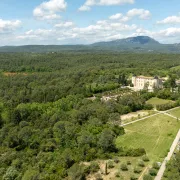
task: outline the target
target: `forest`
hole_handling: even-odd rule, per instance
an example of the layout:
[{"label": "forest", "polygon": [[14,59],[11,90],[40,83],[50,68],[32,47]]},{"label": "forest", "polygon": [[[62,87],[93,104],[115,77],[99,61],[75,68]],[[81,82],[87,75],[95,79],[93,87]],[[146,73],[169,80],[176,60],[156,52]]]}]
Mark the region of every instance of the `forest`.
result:
[{"label": "forest", "polygon": [[[0,53],[0,161],[0,179],[5,180],[36,180],[83,179],[97,167],[93,163],[89,166],[82,165],[81,162],[90,162],[96,159],[107,159],[117,156],[141,156],[147,153],[143,148],[135,149],[117,148],[115,144],[115,139],[125,133],[124,128],[119,126],[116,122],[120,122],[120,115],[144,109],[152,109],[153,107],[145,102],[152,97],[157,97],[176,101],[175,106],[180,105],[180,89],[175,85],[175,80],[180,79],[180,55],[176,54],[157,54],[103,53],[63,52],[61,53],[46,53],[42,54],[34,53]],[[134,75],[142,75],[149,76],[170,77],[165,85],[165,89],[161,90],[157,89],[154,93],[150,93],[145,90],[141,92],[130,92],[122,86],[132,85],[130,78]],[[125,95],[117,97],[117,100],[103,101],[101,99],[104,94],[116,92],[117,90]],[[162,109],[168,107],[158,107]],[[94,96],[95,100],[90,99]]]}]

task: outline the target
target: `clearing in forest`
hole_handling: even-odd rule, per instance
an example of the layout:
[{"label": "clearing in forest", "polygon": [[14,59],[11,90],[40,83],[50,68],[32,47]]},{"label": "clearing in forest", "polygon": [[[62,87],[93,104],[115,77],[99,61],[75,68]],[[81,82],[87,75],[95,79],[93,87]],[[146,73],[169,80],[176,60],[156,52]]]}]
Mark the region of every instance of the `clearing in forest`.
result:
[{"label": "clearing in forest", "polygon": [[166,104],[170,103],[174,103],[174,101],[162,99],[155,97],[152,98],[147,101],[147,104],[152,104],[153,106]]},{"label": "clearing in forest", "polygon": [[126,134],[117,138],[116,143],[118,147],[137,148],[144,148],[146,151],[151,161],[162,161],[167,154],[176,135],[180,127],[180,121],[177,120],[164,114],[159,114],[159,115],[152,117],[146,119],[146,120],[142,121],[132,124],[126,126],[125,128]]}]

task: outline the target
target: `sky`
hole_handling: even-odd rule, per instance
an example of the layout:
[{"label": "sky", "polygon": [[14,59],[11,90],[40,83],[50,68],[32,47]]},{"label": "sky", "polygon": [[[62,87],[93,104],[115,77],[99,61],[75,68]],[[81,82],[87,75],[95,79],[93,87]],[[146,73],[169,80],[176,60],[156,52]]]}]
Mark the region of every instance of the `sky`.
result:
[{"label": "sky", "polygon": [[19,45],[40,44],[47,45],[56,44],[60,45],[65,44],[89,44],[101,41],[108,41],[141,35],[145,36],[149,36],[164,44],[173,43],[180,43],[180,4],[179,0],[25,0],[0,0],[0,46],[11,45]]}]

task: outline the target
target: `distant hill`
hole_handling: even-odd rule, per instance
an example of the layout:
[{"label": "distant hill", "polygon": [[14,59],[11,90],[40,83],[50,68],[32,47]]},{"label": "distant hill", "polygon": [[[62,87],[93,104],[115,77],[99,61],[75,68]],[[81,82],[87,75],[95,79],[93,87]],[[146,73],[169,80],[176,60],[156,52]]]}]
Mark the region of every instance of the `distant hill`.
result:
[{"label": "distant hill", "polygon": [[146,36],[138,36],[136,37],[132,37],[110,41],[104,42],[98,42],[93,44],[87,45],[36,45],[16,46],[6,46],[0,47],[0,52],[32,52],[36,53],[53,52],[62,52],[66,51],[71,52],[109,52],[107,51],[116,52],[129,52],[146,53],[144,52],[153,53],[180,53],[180,44],[162,44],[150,37]]},{"label": "distant hill", "polygon": [[139,36],[135,37],[131,37],[123,39],[113,40],[115,41],[104,42],[100,42],[92,44],[94,46],[107,46],[111,45],[114,46],[127,45],[131,46],[129,45],[136,45],[134,46],[139,45],[159,45],[161,44],[157,41],[147,36]]}]

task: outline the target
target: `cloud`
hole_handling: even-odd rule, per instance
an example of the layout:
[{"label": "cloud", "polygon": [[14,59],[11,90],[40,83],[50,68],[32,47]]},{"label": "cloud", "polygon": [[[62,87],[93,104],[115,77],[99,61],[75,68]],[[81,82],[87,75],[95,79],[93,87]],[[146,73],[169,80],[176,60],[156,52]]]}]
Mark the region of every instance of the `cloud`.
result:
[{"label": "cloud", "polygon": [[74,23],[69,21],[70,22],[66,22],[57,24],[56,23],[54,27],[59,28],[66,28],[74,26]]},{"label": "cloud", "polygon": [[79,9],[79,11],[88,11],[90,10],[92,6],[108,6],[117,5],[128,4],[132,4],[136,1],[134,0],[86,0],[86,1]]},{"label": "cloud", "polygon": [[116,20],[122,18],[123,15],[121,13],[117,13],[117,14],[110,16],[109,19],[114,20]]},{"label": "cloud", "polygon": [[149,10],[141,9],[133,9],[129,10],[126,14],[127,15],[124,15],[120,13],[115,14],[109,17],[110,20],[117,20],[121,22],[126,22],[137,16],[139,19],[147,20],[148,19],[151,17],[151,14]]},{"label": "cloud", "polygon": [[33,12],[34,17],[35,17],[40,20],[49,20],[58,19],[61,17],[56,13],[66,10],[67,4],[64,0],[50,0],[46,2],[44,2],[35,8]]},{"label": "cloud", "polygon": [[127,16],[130,17],[138,16],[140,19],[149,19],[151,16],[151,14],[149,10],[141,9],[133,9],[131,10],[130,10],[127,12]]},{"label": "cloud", "polygon": [[14,31],[21,26],[21,21],[19,20],[12,21],[8,20],[4,20],[0,19],[0,33],[9,33]]},{"label": "cloud", "polygon": [[170,16],[160,21],[157,21],[157,24],[179,24],[180,22],[180,16]]},{"label": "cloud", "polygon": [[83,7],[82,5],[79,9],[79,11],[90,11],[92,9],[88,6],[83,5]]},{"label": "cloud", "polygon": [[99,41],[103,41],[112,40],[116,38],[122,38],[124,33],[132,32],[138,28],[135,24],[130,25],[119,22],[115,22],[108,19],[106,20],[102,20],[88,26],[84,27],[80,27],[76,26],[73,22],[70,21],[64,22],[54,25],[54,28],[50,29],[44,29],[30,30],[21,35],[16,37],[16,39],[18,39],[22,41],[31,41],[37,44],[41,42],[40,44],[47,42],[49,43],[47,44],[67,44],[69,41],[69,44],[76,44],[80,43],[85,44],[91,43]]}]

